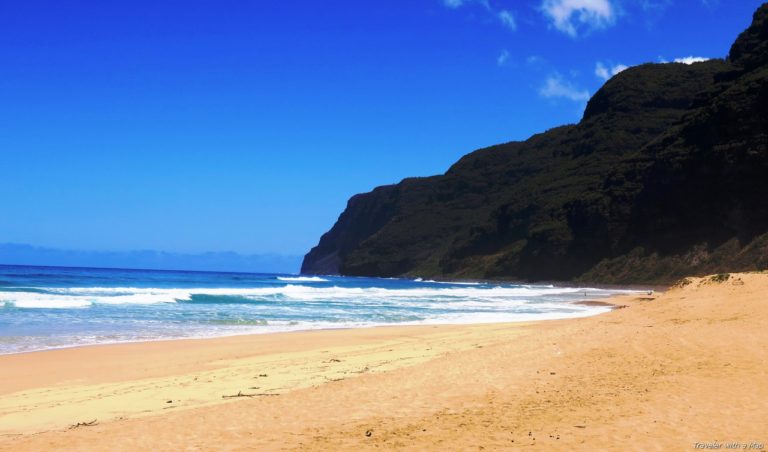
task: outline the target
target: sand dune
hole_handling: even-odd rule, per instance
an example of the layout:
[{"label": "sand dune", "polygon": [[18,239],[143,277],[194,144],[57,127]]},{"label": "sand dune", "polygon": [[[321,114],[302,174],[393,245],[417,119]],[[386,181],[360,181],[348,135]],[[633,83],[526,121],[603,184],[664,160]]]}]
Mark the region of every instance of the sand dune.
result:
[{"label": "sand dune", "polygon": [[[0,357],[0,450],[138,450],[291,448],[310,449],[404,448],[425,449],[507,448],[680,450],[694,448],[695,443],[768,443],[768,273],[752,273],[719,278],[689,278],[690,283],[654,297],[626,297],[612,300],[626,308],[590,318],[520,324],[375,328],[89,347]],[[95,425],[68,427],[96,420]]]}]

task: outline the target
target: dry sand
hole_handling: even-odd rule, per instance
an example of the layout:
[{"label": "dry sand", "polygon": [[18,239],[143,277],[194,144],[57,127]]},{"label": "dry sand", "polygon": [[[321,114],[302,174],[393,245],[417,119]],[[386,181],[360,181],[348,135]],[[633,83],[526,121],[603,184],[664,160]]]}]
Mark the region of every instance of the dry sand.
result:
[{"label": "dry sand", "polygon": [[[503,449],[528,447],[560,450],[693,450],[695,443],[768,443],[768,274],[732,274],[726,282],[692,277],[689,284],[653,297],[626,297],[613,301],[627,307],[591,318],[511,324],[402,327],[325,331],[102,346],[0,356],[0,450],[240,450],[294,448],[331,450],[368,448],[455,449]],[[95,421],[94,425],[69,428],[72,424]]]}]

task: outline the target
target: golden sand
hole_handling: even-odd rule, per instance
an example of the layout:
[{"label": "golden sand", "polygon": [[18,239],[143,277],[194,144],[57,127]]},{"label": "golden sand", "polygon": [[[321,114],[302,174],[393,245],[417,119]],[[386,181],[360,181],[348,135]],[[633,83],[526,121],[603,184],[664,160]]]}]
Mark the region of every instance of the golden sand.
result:
[{"label": "golden sand", "polygon": [[691,283],[652,297],[625,297],[613,301],[627,308],[590,318],[510,324],[400,327],[322,331],[100,346],[0,356],[0,450],[232,450],[298,448],[327,450],[368,448],[457,449],[494,449],[526,447],[562,450],[689,450],[697,443],[768,443],[768,274],[734,274],[720,283],[708,278],[690,278]]}]

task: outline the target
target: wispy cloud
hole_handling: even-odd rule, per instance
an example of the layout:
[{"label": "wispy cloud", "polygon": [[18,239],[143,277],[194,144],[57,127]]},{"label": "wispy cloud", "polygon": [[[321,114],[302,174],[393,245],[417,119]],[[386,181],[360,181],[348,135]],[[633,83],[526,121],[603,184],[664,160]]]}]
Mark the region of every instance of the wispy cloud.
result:
[{"label": "wispy cloud", "polygon": [[514,15],[510,11],[506,10],[500,10],[497,14],[497,16],[503,25],[509,29],[513,31],[517,29],[517,24]]},{"label": "wispy cloud", "polygon": [[627,69],[629,66],[622,64],[618,64],[611,66],[607,66],[601,62],[596,62],[595,74],[596,76],[606,81],[615,75]]},{"label": "wispy cloud", "polygon": [[681,63],[689,65],[694,63],[707,61],[711,58],[701,57],[689,56],[687,57],[677,58],[673,60],[676,63]]},{"label": "wispy cloud", "polygon": [[514,31],[517,29],[517,22],[514,14],[511,10],[502,9],[498,10],[492,6],[488,0],[442,0],[445,7],[452,9],[457,9],[465,5],[476,4],[481,6],[490,14],[496,17],[505,28]]},{"label": "wispy cloud", "polygon": [[639,0],[637,2],[642,10],[646,12],[662,12],[670,6],[672,5],[672,0]]},{"label": "wispy cloud", "polygon": [[466,2],[463,0],[443,0],[443,4],[447,7],[453,9],[457,8],[463,5]]},{"label": "wispy cloud", "polygon": [[479,4],[488,10],[492,9],[488,0],[442,0],[444,5],[445,6],[452,9],[455,9],[465,5],[472,4]]},{"label": "wispy cloud", "polygon": [[544,58],[538,55],[531,55],[526,58],[526,64],[530,66],[539,66],[543,63],[545,62]]},{"label": "wispy cloud", "polygon": [[606,27],[615,23],[616,13],[612,3],[608,0],[543,0],[541,10],[556,29],[572,37],[577,37],[580,30],[589,31]]},{"label": "wispy cloud", "polygon": [[583,102],[588,100],[590,96],[589,92],[585,89],[578,88],[573,84],[565,79],[558,73],[552,73],[546,80],[542,87],[540,88],[539,93],[542,97],[549,98],[564,98],[576,102]]},{"label": "wispy cloud", "polygon": [[509,59],[510,55],[510,53],[505,49],[503,49],[497,58],[497,64],[498,66],[502,66],[506,64]]}]

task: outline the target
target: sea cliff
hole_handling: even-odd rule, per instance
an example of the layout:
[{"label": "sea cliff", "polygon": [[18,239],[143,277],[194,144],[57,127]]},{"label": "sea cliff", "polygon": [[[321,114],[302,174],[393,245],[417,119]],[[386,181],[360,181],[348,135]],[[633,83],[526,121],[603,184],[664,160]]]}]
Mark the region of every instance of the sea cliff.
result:
[{"label": "sea cliff", "polygon": [[768,268],[768,25],[768,3],[756,10],[751,26],[738,36],[726,58],[691,64],[674,63],[637,65],[613,77],[591,98],[579,123],[549,130],[521,142],[511,142],[478,150],[463,157],[441,176],[408,179],[352,197],[336,223],[304,258],[301,272],[350,275],[579,281],[610,283],[667,283],[685,275]]}]

